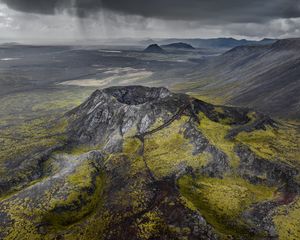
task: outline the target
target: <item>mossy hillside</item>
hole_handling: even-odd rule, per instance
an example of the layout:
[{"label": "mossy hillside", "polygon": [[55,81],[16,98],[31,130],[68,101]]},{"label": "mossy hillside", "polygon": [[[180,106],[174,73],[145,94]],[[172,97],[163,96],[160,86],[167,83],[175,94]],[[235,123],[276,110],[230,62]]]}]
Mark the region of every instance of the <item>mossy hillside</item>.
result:
[{"label": "mossy hillside", "polygon": [[153,209],[153,210],[144,214],[142,218],[138,221],[138,234],[139,239],[158,239],[162,236],[164,228],[166,229],[167,227],[163,219],[161,212],[157,209]]},{"label": "mossy hillside", "polygon": [[130,166],[129,171],[130,176],[133,177],[138,175],[146,171],[146,167],[143,156],[143,143],[137,138],[133,136],[133,131],[132,134],[127,134],[128,136],[124,138],[123,143],[122,149],[122,153],[112,154],[109,158],[110,163],[115,165],[119,165],[118,161],[120,161],[124,162],[123,158],[127,160]]},{"label": "mossy hillside", "polygon": [[180,191],[186,203],[187,207],[191,208],[191,210],[198,210],[211,225],[223,236],[230,236],[239,237],[248,234],[247,226],[241,216],[242,213],[253,204],[275,198],[274,193],[276,189],[261,185],[255,185],[251,184],[245,180],[238,177],[227,177],[223,179],[209,178],[200,176],[196,178],[187,175],[179,179],[178,183]]},{"label": "mossy hillside", "polygon": [[145,209],[148,204],[149,198],[147,194],[148,184],[150,184],[149,176],[144,162],[142,157],[136,157],[132,158],[128,156],[120,155],[111,156],[110,164],[118,162],[116,166],[122,168],[122,174],[120,177],[124,182],[122,182],[122,187],[115,189],[114,196],[112,201],[116,208],[117,209],[127,209],[128,211],[122,213],[122,217],[127,217],[136,214]]},{"label": "mossy hillside", "polygon": [[100,206],[94,210],[91,214],[86,217],[79,222],[71,225],[60,231],[47,235],[42,239],[51,240],[57,238],[57,236],[63,235],[65,240],[72,240],[76,239],[85,240],[100,240],[104,239],[104,234],[109,226],[114,220],[111,215],[107,210]]},{"label": "mossy hillside", "polygon": [[55,115],[62,116],[66,112],[79,105],[92,93],[93,89],[89,88],[67,87],[69,88],[61,87],[53,88],[48,88],[43,90],[39,89],[34,89],[28,93],[28,91],[21,93],[19,92],[7,95],[0,98],[2,103],[0,107],[0,128],[7,126],[17,125],[22,123],[23,121],[37,119],[35,118],[50,117]]},{"label": "mossy hillside", "polygon": [[104,207],[106,196],[104,190],[106,189],[108,182],[108,178],[103,172],[99,172],[99,168],[95,166],[95,162],[87,160],[84,163],[79,165],[72,174],[67,174],[65,181],[66,188],[69,193],[68,194],[53,198],[50,199],[51,210],[46,213],[42,220],[51,224],[45,237],[45,239],[52,239],[61,234],[67,239],[71,240],[76,239],[80,236],[80,239],[102,239],[103,234],[112,220],[110,214]]},{"label": "mossy hillside", "polygon": [[128,155],[134,155],[132,156],[140,155],[141,153],[141,148],[143,147],[143,143],[137,138],[133,137],[128,137],[124,139],[123,146],[123,150],[122,152]]},{"label": "mossy hillside", "polygon": [[[87,160],[80,163],[70,175],[66,170],[40,182],[23,191],[14,195],[1,204],[4,209],[0,209],[8,213],[14,221],[13,226],[5,239],[13,239],[22,236],[22,239],[44,239],[40,233],[37,227],[41,222],[47,229],[48,238],[54,232],[59,232],[74,227],[73,224],[80,220],[82,224],[86,221],[92,221],[91,217],[96,217],[102,219],[103,215],[99,216],[98,209],[101,209],[104,200],[103,191],[105,184],[106,178],[104,174],[100,172],[93,161]],[[29,196],[31,192],[36,193],[35,198],[25,197],[22,195]],[[99,227],[96,231],[100,228],[102,222],[98,222]],[[89,231],[89,227],[84,231]],[[47,186],[50,186],[49,190]]]},{"label": "mossy hillside", "polygon": [[249,133],[243,132],[239,133],[236,139],[242,143],[250,147],[251,150],[260,157],[272,160],[278,159],[286,162],[296,166],[300,166],[300,134],[297,128],[290,126],[282,125],[277,129],[268,126],[265,130],[259,130],[253,131]]},{"label": "mossy hillside", "polygon": [[300,201],[299,196],[292,204],[288,205],[282,206],[276,209],[273,219],[273,221],[275,224],[279,237],[280,240],[293,240],[300,239]]},{"label": "mossy hillside", "polygon": [[[143,143],[138,138],[132,137],[125,137],[123,144],[123,149],[122,153],[111,154],[106,161],[106,166],[118,176],[116,181],[120,181],[120,187],[115,188],[111,193],[110,207],[114,210],[110,213],[114,220],[110,223],[116,226],[111,230],[112,232],[122,224],[126,224],[125,227],[135,229],[136,235],[139,239],[143,239],[160,238],[161,230],[165,226],[159,209],[151,207],[154,200],[154,196],[151,187],[153,180],[149,174],[149,170],[143,156]],[[137,217],[137,219],[129,225],[130,220]],[[124,219],[128,219],[128,222],[124,221]]]},{"label": "mossy hillside", "polygon": [[0,130],[0,139],[2,142],[1,146],[0,161],[2,161],[22,155],[30,153],[32,148],[37,150],[42,149],[45,147],[50,147],[59,142],[63,142],[66,138],[66,134],[68,123],[67,119],[62,119],[58,120],[54,117],[55,118],[46,118],[36,119],[31,121],[27,121],[22,124],[18,126],[7,128]]},{"label": "mossy hillside", "polygon": [[188,121],[188,117],[183,116],[178,120],[174,121],[171,125],[151,135],[145,137],[144,144],[144,157],[147,162],[149,167],[155,176],[159,178],[171,175],[172,174],[181,170],[181,168],[189,166],[195,169],[199,169],[205,166],[210,159],[208,158],[210,157],[209,153],[203,154],[193,155],[194,148],[190,140],[185,138],[183,133],[184,131],[184,124]]},{"label": "mossy hillside", "polygon": [[0,166],[1,182],[8,186],[2,190],[1,194],[9,194],[27,185],[32,181],[34,181],[39,177],[41,164],[50,152],[54,149],[62,148],[66,144],[67,135],[68,121],[65,119],[60,119],[58,120],[53,118],[49,119],[44,118],[31,121],[27,121],[17,127],[12,127],[0,130],[0,140],[2,144],[0,146]]},{"label": "mossy hillside", "polygon": [[[137,237],[140,239],[159,239],[163,235],[169,233],[172,227],[165,222],[163,214],[159,208],[152,206],[154,199],[153,193],[150,189],[151,185],[157,181],[153,179],[150,174],[156,175],[149,166],[147,159],[143,153],[144,145],[138,138],[129,137],[124,139],[122,156],[130,161],[129,177],[128,182],[133,181],[127,190],[122,189],[117,196],[118,207],[119,205],[126,207],[131,210],[124,215],[121,216],[128,217],[143,212],[135,222],[135,227],[137,230]],[[164,201],[168,201],[167,197]]]},{"label": "mossy hillside", "polygon": [[[91,212],[79,221],[66,226],[57,225],[53,225],[49,226],[45,221],[41,224],[37,223],[42,221],[45,219],[38,218],[42,212],[35,212],[26,210],[22,207],[15,208],[15,210],[9,209],[11,210],[11,214],[16,213],[13,215],[14,225],[7,233],[7,236],[3,239],[8,240],[30,240],[34,239],[41,240],[55,239],[59,236],[64,236],[64,239],[70,240],[79,239],[85,239],[98,240],[102,238],[104,232],[112,221],[111,216],[107,210],[103,209],[102,202],[98,202],[97,207]],[[6,231],[1,229],[1,233],[4,233]],[[23,214],[18,214],[20,212]]]},{"label": "mossy hillside", "polygon": [[[15,158],[21,156],[25,156],[33,152],[30,150],[40,150],[54,145],[59,141],[64,140],[63,134],[66,130],[66,120],[62,117],[64,113],[79,105],[93,90],[89,88],[85,88],[85,89],[73,87],[65,88],[60,87],[58,88],[43,90],[35,89],[30,92],[10,94],[1,98],[0,115],[0,165],[6,160]],[[61,121],[57,121],[57,119],[61,119]]]},{"label": "mossy hillside", "polygon": [[239,164],[239,159],[237,155],[235,154],[234,150],[236,143],[234,140],[230,140],[226,138],[226,136],[231,128],[231,126],[223,122],[215,122],[211,120],[202,113],[200,113],[199,116],[200,122],[199,126],[199,130],[203,133],[212,145],[213,145],[226,154],[229,158],[232,167],[237,167]]},{"label": "mossy hillside", "polygon": [[148,204],[149,198],[147,195],[148,185],[150,182],[148,170],[142,155],[142,150],[143,144],[139,139],[132,137],[125,137],[123,143],[123,151],[119,153],[110,154],[105,162],[106,167],[109,171],[113,171],[117,176],[117,181],[121,181],[120,184],[121,188],[115,189],[114,188],[113,199],[110,203],[115,206],[115,209],[127,209],[128,211],[120,213],[120,216],[117,216],[116,222],[122,220],[121,217],[125,218],[144,210]]},{"label": "mossy hillside", "polygon": [[98,205],[100,206],[103,202],[102,195],[103,197],[103,191],[105,184],[105,175],[102,173],[99,175],[94,167],[89,162],[78,168],[74,173],[67,177],[66,182],[69,193],[61,198],[55,198],[51,199],[50,204],[54,210],[49,211],[44,217],[45,221],[52,224],[54,226],[61,226],[68,225],[75,222],[83,219],[84,217],[93,212]]},{"label": "mossy hillside", "polygon": [[26,205],[28,205],[31,199],[27,198],[20,201],[16,201],[16,200],[9,205],[10,206],[6,206],[6,211],[8,211],[8,216],[14,221],[13,226],[8,227],[4,226],[1,226],[1,233],[5,235],[4,239],[7,240],[19,240],[23,239],[28,240],[26,239],[40,240],[42,239],[41,235],[38,232],[34,222],[29,220],[34,214],[33,213],[29,208],[26,208]]}]

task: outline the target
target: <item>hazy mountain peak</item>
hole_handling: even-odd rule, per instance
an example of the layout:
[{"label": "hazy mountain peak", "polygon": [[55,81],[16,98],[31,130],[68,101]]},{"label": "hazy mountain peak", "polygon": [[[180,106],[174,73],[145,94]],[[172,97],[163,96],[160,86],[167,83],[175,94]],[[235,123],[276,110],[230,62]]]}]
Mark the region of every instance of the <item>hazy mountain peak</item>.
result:
[{"label": "hazy mountain peak", "polygon": [[183,42],[179,42],[177,43],[173,43],[161,46],[164,48],[169,48],[180,49],[184,49],[191,50],[196,49],[190,44],[188,44]]},{"label": "hazy mountain peak", "polygon": [[157,44],[152,44],[148,46],[144,51],[144,52],[153,53],[164,53],[164,50]]}]

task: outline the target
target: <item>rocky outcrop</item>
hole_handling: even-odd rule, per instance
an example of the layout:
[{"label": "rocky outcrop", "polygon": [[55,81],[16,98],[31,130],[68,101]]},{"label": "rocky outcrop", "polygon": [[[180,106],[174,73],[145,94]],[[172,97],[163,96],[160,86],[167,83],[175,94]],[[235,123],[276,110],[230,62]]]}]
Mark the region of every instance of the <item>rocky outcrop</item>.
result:
[{"label": "rocky outcrop", "polygon": [[180,94],[173,94],[164,88],[150,88],[136,86],[132,87],[116,87],[94,92],[88,100],[80,106],[67,115],[75,120],[71,122],[70,128],[71,130],[71,140],[83,143],[100,144],[104,144],[104,149],[110,151],[121,150],[122,138],[126,133],[135,128],[139,134],[145,133],[147,129],[159,119],[166,121],[175,114],[178,109],[185,106],[188,102],[188,97]]},{"label": "rocky outcrop", "polygon": [[[255,183],[261,183],[263,182],[271,185],[278,184],[287,191],[292,192],[290,191],[299,193],[300,189],[299,183],[295,183],[295,177],[299,174],[298,170],[291,166],[285,163],[273,161],[273,162],[256,156],[247,146],[237,145],[235,150],[241,161],[239,168],[239,172],[244,177]],[[264,176],[261,178],[258,176]]]}]

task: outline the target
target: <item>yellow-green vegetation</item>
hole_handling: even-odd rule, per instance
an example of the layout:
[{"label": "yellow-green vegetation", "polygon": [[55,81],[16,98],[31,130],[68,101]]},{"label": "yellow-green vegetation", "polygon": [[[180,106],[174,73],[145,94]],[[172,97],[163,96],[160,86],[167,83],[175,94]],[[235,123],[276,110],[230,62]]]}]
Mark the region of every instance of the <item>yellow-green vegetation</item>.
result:
[{"label": "yellow-green vegetation", "polygon": [[8,240],[12,240],[17,239],[15,240],[28,239],[39,240],[42,238],[41,237],[38,233],[36,228],[33,222],[26,219],[26,217],[33,216],[34,216],[35,212],[34,214],[29,207],[26,207],[30,204],[31,200],[32,199],[26,198],[24,199],[18,199],[10,202],[8,206],[5,207],[5,210],[9,212],[9,216],[11,217],[14,222],[13,226],[11,226],[9,230],[7,228],[3,229],[2,233],[4,232],[8,235],[3,239]]},{"label": "yellow-green vegetation", "polygon": [[162,220],[162,217],[158,209],[154,209],[153,211],[147,213],[139,220],[138,225],[138,237],[141,239],[158,239],[160,238],[162,233],[161,231],[165,224]]},{"label": "yellow-green vegetation", "polygon": [[61,117],[65,112],[80,104],[93,90],[88,88],[83,90],[78,88],[56,88],[47,90],[32,90],[32,92],[18,93],[8,95],[1,98],[0,115],[0,173],[6,171],[3,165],[7,161],[13,162],[16,158],[24,157],[32,157],[35,153],[40,152],[56,145],[60,145],[65,139],[65,133],[67,129],[67,121]]},{"label": "yellow-green vegetation", "polygon": [[120,155],[123,155],[130,160],[131,169],[130,170],[132,175],[135,175],[145,171],[146,168],[145,163],[141,154],[142,152],[143,144],[139,139],[132,137],[127,137],[124,139],[123,146],[123,153]]},{"label": "yellow-green vegetation", "polygon": [[12,124],[18,124],[25,120],[30,120],[34,118],[38,118],[46,116],[57,115],[61,115],[77,106],[83,102],[95,89],[89,88],[83,88],[71,87],[65,88],[59,87],[61,88],[56,88],[44,90],[34,89],[30,92],[27,92],[11,94],[1,97],[0,114],[1,123],[0,126],[1,127],[7,123]]},{"label": "yellow-green vegetation", "polygon": [[236,139],[250,147],[251,150],[259,156],[263,158],[270,159],[279,159],[282,161],[299,166],[300,162],[300,135],[296,128],[291,126],[280,126],[279,129],[269,127],[265,130],[257,130],[249,133],[243,132],[239,133]]},{"label": "yellow-green vegetation", "polygon": [[142,143],[139,139],[132,137],[127,137],[129,138],[125,138],[123,145],[123,153],[131,155],[133,154],[134,155],[139,154],[137,153],[141,150],[142,144]]},{"label": "yellow-green vegetation", "polygon": [[80,144],[82,145],[78,145],[72,148],[63,150],[64,151],[60,151],[57,153],[66,153],[71,155],[78,156],[85,153],[92,151],[98,151],[102,149],[102,146],[100,145],[90,145]]},{"label": "yellow-green vegetation", "polygon": [[[67,195],[60,198],[53,198],[50,200],[50,204],[54,210],[48,212],[45,217],[45,221],[50,223],[54,225],[67,225],[71,223],[75,222],[81,219],[85,216],[93,211],[102,201],[102,197],[104,186],[105,178],[103,174],[97,173],[97,169],[94,167],[92,162],[87,161],[81,165],[77,168],[73,174],[67,176],[66,181],[68,191]],[[61,209],[62,211],[58,210]]]},{"label": "yellow-green vegetation", "polygon": [[126,209],[126,211],[122,211],[120,215],[115,215],[115,222],[121,221],[125,218],[130,217],[133,215],[138,214],[146,209],[149,204],[149,197],[147,194],[147,185],[149,182],[146,178],[147,175],[133,175],[129,174],[125,176],[127,176],[127,181],[131,181],[127,186],[127,183],[123,183],[125,184],[113,194],[114,198],[110,200],[110,205],[115,206],[119,209]]},{"label": "yellow-green vegetation", "polygon": [[0,164],[2,164],[6,161],[9,160],[13,161],[16,157],[24,156],[45,150],[53,146],[61,144],[65,140],[68,123],[65,119],[56,120],[55,118],[42,118],[26,122],[20,125],[0,130],[0,139],[1,143],[0,148]]},{"label": "yellow-green vegetation", "polygon": [[136,138],[130,137],[124,138],[124,140],[122,153],[116,153],[110,155],[106,162],[109,166],[113,166],[119,169],[123,169],[124,176],[130,184],[127,187],[126,183],[123,188],[118,191],[114,196],[113,200],[113,204],[117,205],[119,209],[120,208],[126,208],[131,210],[126,212],[122,217],[126,217],[141,211],[148,205],[147,200],[148,200],[146,190],[149,183],[147,168],[141,154],[142,146],[142,142]]},{"label": "yellow-green vegetation", "polygon": [[231,127],[223,122],[216,122],[212,121],[208,118],[202,113],[199,114],[200,122],[199,129],[206,137],[210,142],[211,144],[215,146],[220,150],[224,152],[229,158],[232,167],[237,167],[239,163],[239,159],[237,155],[235,153],[234,148],[236,143],[234,140],[230,140],[225,138],[231,128]]},{"label": "yellow-green vegetation", "polygon": [[277,209],[274,217],[273,220],[275,224],[279,237],[280,240],[293,240],[300,239],[300,200],[299,198],[290,205],[286,205],[282,206]]},{"label": "yellow-green vegetation", "polygon": [[[101,211],[104,198],[103,192],[105,187],[106,177],[103,173],[99,173],[97,168],[93,165],[97,164],[91,160],[86,159],[79,163],[70,174],[65,169],[55,175],[45,179],[41,182],[38,182],[30,187],[25,189],[20,192],[1,202],[1,210],[7,212],[13,221],[13,224],[5,239],[51,239],[52,234],[56,234],[60,232],[70,231],[70,237],[73,230],[76,229],[76,235],[68,239],[73,239],[78,236],[78,231],[85,231],[81,234],[91,234],[92,231],[104,231],[104,226],[108,221],[108,217]],[[46,223],[47,235],[43,236],[38,232],[37,223]],[[95,225],[97,221],[98,227],[93,230],[89,228]],[[88,222],[84,229],[81,227]],[[80,220],[80,224],[76,222]]]},{"label": "yellow-green vegetation", "polygon": [[[125,208],[126,206],[130,206],[131,210],[133,213],[141,211],[147,206],[149,205],[149,200],[145,191],[147,185],[146,176],[148,176],[147,167],[142,153],[143,147],[143,143],[137,138],[128,137],[124,139],[123,148],[123,152],[130,161],[130,176],[136,180],[133,182],[128,191],[123,191],[119,192],[118,197],[119,197],[118,204],[123,204]],[[137,225],[138,230],[137,234],[140,239],[160,238],[161,234],[161,230],[164,225],[158,209],[153,210],[145,214],[138,220]]]},{"label": "yellow-green vegetation", "polygon": [[183,133],[183,126],[189,118],[184,116],[179,120],[175,121],[169,126],[149,136],[145,136],[144,147],[144,157],[147,162],[149,167],[155,175],[157,177],[163,177],[178,171],[182,165],[189,166],[193,167],[194,169],[198,169],[206,165],[210,158],[210,154],[193,155],[194,148],[188,139],[184,138]]},{"label": "yellow-green vegetation", "polygon": [[[239,163],[239,159],[234,150],[235,144],[241,143],[249,147],[256,155],[266,159],[274,160],[277,159],[296,166],[300,166],[300,135],[299,130],[297,127],[289,125],[279,125],[279,128],[274,128],[268,125],[265,130],[256,130],[249,132],[242,131],[233,139],[226,138],[226,136],[232,127],[230,125],[231,119],[222,119],[218,122],[211,121],[202,113],[199,114],[200,122],[199,129],[207,138],[210,142],[226,154],[230,158],[232,167],[237,167]],[[251,124],[257,117],[255,112],[251,112],[247,115],[251,121],[247,124]],[[219,107],[215,107],[215,111],[222,113],[223,109]]]},{"label": "yellow-green vegetation", "polygon": [[[79,222],[67,227],[65,231],[61,230],[64,235],[64,239],[67,240],[73,240],[77,239],[84,240],[100,240],[104,238],[104,233],[108,226],[111,222],[115,221],[109,213],[109,212],[101,207],[99,207],[94,211],[87,217],[83,219]],[[44,238],[42,239],[50,240],[57,238],[57,235],[49,234]]]},{"label": "yellow-green vegetation", "polygon": [[193,210],[197,209],[204,217],[221,235],[225,236],[229,235],[234,236],[240,236],[246,234],[246,225],[241,218],[241,213],[255,203],[275,198],[274,193],[276,189],[261,185],[254,185],[239,177],[227,177],[223,179],[200,177],[194,178],[190,176],[184,176],[178,180],[180,191],[186,203],[186,206]]}]

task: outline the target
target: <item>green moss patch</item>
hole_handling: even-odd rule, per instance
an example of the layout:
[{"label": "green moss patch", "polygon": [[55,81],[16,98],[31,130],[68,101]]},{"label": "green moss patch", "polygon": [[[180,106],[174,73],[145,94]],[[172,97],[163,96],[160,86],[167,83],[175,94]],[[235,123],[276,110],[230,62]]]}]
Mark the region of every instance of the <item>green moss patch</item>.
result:
[{"label": "green moss patch", "polygon": [[241,217],[242,212],[251,206],[252,204],[267,200],[273,199],[274,197],[275,188],[272,188],[261,185],[254,185],[241,178],[228,177],[223,179],[200,177],[195,178],[195,179],[190,176],[185,176],[179,179],[178,184],[182,195],[185,200],[187,206],[193,210],[197,209],[202,214],[209,224],[211,224],[221,235],[239,237],[248,234],[248,229]]},{"label": "green moss patch", "polygon": [[236,168],[239,164],[239,159],[237,155],[235,154],[234,149],[236,143],[234,140],[230,140],[226,139],[226,136],[231,128],[230,126],[221,122],[220,123],[212,121],[206,117],[203,113],[199,113],[200,121],[199,130],[204,134],[211,144],[218,148],[218,149],[222,151],[229,157],[231,165]]},{"label": "green moss patch", "polygon": [[53,146],[57,143],[65,140],[68,123],[66,119],[57,120],[54,118],[43,118],[35,120],[27,121],[20,125],[0,130],[0,141],[2,141],[0,155],[0,163],[8,159],[13,159],[19,156],[26,155],[31,153],[35,150],[39,150]]},{"label": "green moss patch", "polygon": [[246,145],[250,147],[251,150],[259,156],[263,158],[270,159],[279,159],[286,162],[299,166],[300,162],[300,136],[298,131],[294,128],[285,126],[281,126],[279,129],[275,129],[268,126],[266,130],[259,130],[248,133],[244,132],[239,133],[236,139]]},{"label": "green moss patch", "polygon": [[49,211],[45,218],[47,222],[50,222],[54,225],[66,225],[70,223],[78,221],[91,212],[95,209],[97,205],[101,203],[102,195],[104,187],[105,177],[102,173],[98,173],[98,170],[94,167],[92,162],[86,161],[85,163],[76,168],[75,172],[66,177],[66,187],[68,191],[62,198],[52,198],[49,204],[53,206],[53,210]]},{"label": "green moss patch", "polygon": [[188,139],[184,138],[183,133],[184,130],[183,125],[189,119],[186,117],[181,117],[181,119],[173,122],[171,125],[151,135],[146,137],[144,143],[144,157],[155,176],[160,177],[164,177],[179,171],[182,165],[185,166],[190,166],[196,169],[200,168],[206,165],[208,161],[210,156],[209,154],[197,155],[193,155],[193,146]]},{"label": "green moss patch", "polygon": [[275,224],[279,237],[280,240],[289,240],[287,239],[295,240],[300,239],[300,199],[298,198],[295,202],[289,205],[282,206],[277,209],[274,217],[273,220]]},{"label": "green moss patch", "polygon": [[162,230],[165,226],[166,229],[166,225],[162,219],[162,217],[160,211],[156,209],[152,211],[145,213],[142,218],[138,220],[138,234],[139,239],[159,239],[161,236]]}]

